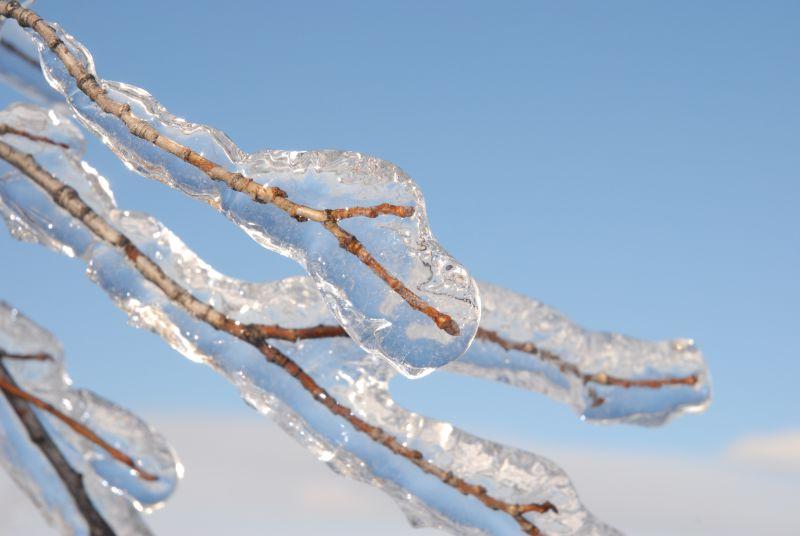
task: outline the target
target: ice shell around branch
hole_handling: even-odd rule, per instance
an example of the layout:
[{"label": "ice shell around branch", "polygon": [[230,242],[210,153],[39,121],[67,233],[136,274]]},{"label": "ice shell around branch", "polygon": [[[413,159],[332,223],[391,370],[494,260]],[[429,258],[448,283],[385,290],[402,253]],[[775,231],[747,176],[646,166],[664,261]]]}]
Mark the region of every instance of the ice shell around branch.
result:
[{"label": "ice shell around branch", "polygon": [[[656,426],[681,413],[702,410],[710,401],[709,375],[702,355],[689,340],[655,342],[643,341],[617,334],[591,332],[576,325],[557,311],[537,301],[486,283],[481,286],[485,304],[477,340],[463,357],[447,366],[447,370],[508,383],[519,387],[546,393],[553,398],[569,404],[587,420],[599,422],[623,422]],[[57,113],[26,106],[17,106],[0,115],[0,120],[20,127],[24,126],[72,148],[69,152],[23,139],[15,140],[23,149],[37,153],[37,158],[57,175],[69,181],[93,208],[113,221],[120,220],[108,182],[78,158],[83,146],[79,131]],[[76,225],[66,214],[46,207],[33,211],[26,193],[30,188],[24,180],[6,181],[0,190],[5,206],[0,208],[6,214],[12,234],[22,239],[38,240],[69,255],[84,255],[93,239],[76,231],[67,239],[63,238],[64,229],[72,230]],[[309,325],[311,315],[332,324],[311,282],[305,279],[307,300],[293,304],[304,315],[282,323],[292,327]],[[247,299],[262,299],[268,304],[274,297],[262,296],[257,285],[229,280],[205,267],[201,270],[215,285],[246,289]],[[166,258],[181,258],[184,267],[203,264],[180,243],[158,253]],[[504,348],[486,336],[487,331],[517,345],[534,344],[539,354]],[[603,376],[639,382],[653,380],[656,386],[587,381],[588,376],[600,380]],[[198,299],[212,298],[211,303],[224,307],[235,293],[231,290],[226,296],[216,296],[205,289]],[[244,305],[226,313],[243,321],[252,321],[239,316],[253,305]],[[170,243],[171,233],[151,227],[148,232]],[[166,266],[167,272],[174,277],[189,277],[179,266]],[[37,234],[25,220],[37,227],[50,226],[49,232]],[[146,236],[145,232],[137,229],[149,221],[145,219],[135,225],[138,236]],[[194,279],[192,285],[207,285],[200,279]],[[284,314],[291,315],[292,307],[283,307]],[[688,381],[670,384],[675,378]]]},{"label": "ice shell around branch", "polygon": [[[195,361],[207,363],[237,386],[245,400],[263,414],[269,415],[299,442],[340,473],[369,483],[391,494],[415,526],[438,527],[457,534],[519,534],[518,522],[505,512],[492,509],[422,470],[409,459],[396,454],[320,403],[291,374],[267,361],[253,346],[213,329],[187,313],[141,276],[119,251],[99,241],[28,180],[13,173],[0,180],[0,207],[16,234],[48,245],[56,250],[82,258],[88,265],[89,276],[128,314],[133,324],[157,332],[170,346]],[[565,472],[545,458],[470,435],[446,423],[408,412],[393,401],[387,389],[394,370],[346,337],[294,343],[277,342],[278,346],[315,378],[319,385],[350,410],[422,454],[425,459],[475,485],[483,485],[492,496],[511,503],[552,501],[560,511],[524,514],[546,534],[617,534],[585,509]],[[221,275],[201,260],[167,229],[146,215],[117,210],[98,176],[72,156],[61,161],[50,158],[50,171],[77,190],[85,201],[134,241],[137,247],[189,292],[241,322],[272,323],[300,326],[331,321],[330,313],[309,277],[261,284],[243,282]],[[15,140],[18,147],[28,142]]]},{"label": "ice shell around branch", "polygon": [[[452,318],[460,329],[455,337],[437,328],[430,318],[410,307],[402,298],[317,223],[299,223],[274,205],[254,203],[249,197],[210,179],[204,172],[132,135],[117,118],[105,113],[80,90],[55,54],[39,41],[42,66],[49,84],[63,95],[83,124],[102,139],[128,166],[144,176],[161,181],[217,208],[261,245],[298,261],[311,275],[337,321],[366,350],[383,356],[408,377],[419,377],[461,356],[470,345],[479,322],[480,302],[477,286],[466,270],[437,243],[429,227],[423,196],[417,186],[404,172],[391,163],[358,152],[265,150],[250,154],[244,153],[224,134],[208,126],[191,123],[171,114],[143,89],[121,83],[98,80],[116,101],[129,104],[134,115],[165,135],[225,167],[242,173],[261,184],[285,190],[294,201],[320,208],[371,206],[386,203],[413,207],[414,215],[404,218],[383,216],[376,219],[352,218],[338,223],[347,231],[354,234],[386,269],[426,302]],[[85,47],[54,25],[60,37],[91,73],[95,73],[92,57]]]},{"label": "ice shell around branch", "polygon": [[[173,492],[183,469],[165,439],[135,415],[87,390],[75,389],[64,369],[61,347],[52,335],[4,302],[0,301],[0,349],[9,354],[48,354],[49,360],[4,359],[3,364],[24,391],[52,404],[63,413],[89,428],[111,444],[135,459],[139,467],[158,478],[148,482],[106,452],[45,412],[38,412],[52,437],[74,469],[83,475],[83,482],[93,502],[108,523],[120,534],[150,534],[137,512],[158,507]],[[89,534],[83,518],[77,511],[72,498],[57,475],[22,427],[5,399],[0,398],[0,461],[37,505],[48,520],[69,534]]]}]

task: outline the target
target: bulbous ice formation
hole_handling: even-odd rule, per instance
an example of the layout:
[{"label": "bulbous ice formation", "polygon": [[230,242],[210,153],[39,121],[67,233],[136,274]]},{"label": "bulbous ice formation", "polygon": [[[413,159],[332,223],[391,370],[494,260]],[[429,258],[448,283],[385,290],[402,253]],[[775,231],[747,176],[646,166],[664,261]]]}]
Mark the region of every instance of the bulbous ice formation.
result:
[{"label": "bulbous ice formation", "polygon": [[[2,359],[2,364],[20,388],[54,406],[64,414],[87,427],[113,446],[136,460],[137,466],[157,478],[146,480],[61,421],[44,412],[37,412],[49,433],[72,467],[83,476],[83,484],[95,506],[108,524],[120,534],[150,534],[137,512],[159,506],[174,490],[182,469],[173,451],[163,437],[135,415],[88,390],[74,388],[64,369],[61,347],[52,335],[6,303],[0,301],[0,349],[4,355],[46,354],[49,358],[41,360]],[[45,517],[65,534],[89,534],[89,530],[72,497],[52,466],[29,436],[5,398],[0,395],[0,462],[40,509]]]},{"label": "bulbous ice formation", "polygon": [[[221,211],[261,245],[296,260],[309,272],[337,321],[366,350],[383,356],[409,378],[423,375],[463,355],[473,339],[479,321],[480,301],[476,284],[465,269],[438,244],[429,227],[423,196],[415,183],[400,169],[391,163],[356,152],[327,150],[319,151],[264,150],[249,154],[240,150],[226,135],[211,127],[188,122],[169,113],[145,90],[123,83],[98,80],[114,100],[130,105],[132,112],[159,132],[226,168],[240,172],[260,184],[285,190],[293,201],[317,208],[372,206],[384,203],[414,207],[412,217],[381,216],[377,219],[353,218],[338,222],[347,231],[354,234],[383,267],[434,308],[451,316],[460,329],[456,337],[438,328],[428,316],[410,307],[393,289],[353,255],[341,248],[338,241],[321,225],[313,222],[300,223],[272,204],[256,203],[249,197],[209,178],[203,171],[131,134],[117,118],[104,112],[76,86],[75,79],[35,32],[28,32],[39,44],[42,67],[50,86],[62,94],[80,121],[107,144],[129,167],[144,176],[155,179],[207,203]],[[92,56],[79,42],[53,25],[59,36],[90,73],[95,73]]]}]

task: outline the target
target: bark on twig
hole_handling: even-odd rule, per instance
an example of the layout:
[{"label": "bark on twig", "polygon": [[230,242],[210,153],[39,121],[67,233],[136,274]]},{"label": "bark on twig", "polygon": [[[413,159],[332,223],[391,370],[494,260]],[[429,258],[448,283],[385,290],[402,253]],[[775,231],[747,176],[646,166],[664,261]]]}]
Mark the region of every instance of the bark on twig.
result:
[{"label": "bark on twig", "polygon": [[355,207],[335,209],[328,209],[327,214],[329,220],[337,221],[348,218],[359,217],[376,218],[381,215],[392,215],[398,217],[404,218],[412,216],[414,212],[414,207],[410,206],[401,206],[385,203],[369,207]]},{"label": "bark on twig", "polygon": [[251,197],[255,202],[274,205],[299,222],[312,221],[319,223],[335,237],[341,247],[356,257],[369,268],[414,309],[428,316],[440,329],[453,336],[460,334],[460,328],[452,317],[438,310],[416,294],[378,262],[357,238],[339,225],[339,220],[356,216],[376,217],[382,214],[407,217],[413,214],[413,207],[396,206],[386,203],[373,207],[353,207],[345,209],[319,209],[296,203],[281,188],[264,186],[241,174],[229,171],[198,153],[166,136],[133,114],[129,105],[113,99],[75,56],[58,36],[55,30],[33,11],[22,7],[18,2],[2,0],[0,4],[0,15],[15,19],[21,27],[28,27],[36,32],[64,65],[71,76],[75,79],[77,87],[103,111],[119,119],[133,135],[147,141],[199,169],[211,179],[225,183],[228,187]]},{"label": "bark on twig", "polygon": [[[28,402],[21,398],[8,393],[7,389],[0,389],[26,430],[32,442],[36,445],[53,468],[69,494],[87,525],[92,536],[113,536],[115,532],[102,516],[91,500],[83,484],[83,478],[81,474],[74,470],[61,452]],[[0,359],[0,380],[5,384],[19,389],[12,377]]]},{"label": "bark on twig", "polygon": [[273,339],[282,340],[290,342],[296,342],[300,340],[341,337],[350,337],[340,325],[320,325],[312,327],[300,328],[288,328],[278,325],[252,324],[249,329],[254,333],[259,333],[264,339]]},{"label": "bark on twig", "polygon": [[146,279],[157,287],[172,301],[182,306],[189,314],[218,330],[228,333],[258,350],[268,362],[275,364],[298,381],[314,400],[333,414],[344,419],[352,426],[392,452],[406,459],[424,472],[434,476],[442,482],[463,494],[474,497],[490,509],[501,511],[511,516],[525,534],[540,535],[539,529],[524,516],[528,513],[558,512],[556,506],[550,502],[516,504],[495,498],[482,486],[472,484],[427,460],[421,451],[405,446],[392,435],[378,426],[373,425],[356,415],[348,408],[340,403],[322,387],[292,359],[267,342],[263,333],[276,327],[241,324],[208,304],[194,297],[121,233],[90,208],[73,188],[65,184],[41,167],[31,155],[25,154],[0,140],[0,157],[16,168],[48,194],[54,202],[84,224],[96,236],[123,253],[135,269]]}]

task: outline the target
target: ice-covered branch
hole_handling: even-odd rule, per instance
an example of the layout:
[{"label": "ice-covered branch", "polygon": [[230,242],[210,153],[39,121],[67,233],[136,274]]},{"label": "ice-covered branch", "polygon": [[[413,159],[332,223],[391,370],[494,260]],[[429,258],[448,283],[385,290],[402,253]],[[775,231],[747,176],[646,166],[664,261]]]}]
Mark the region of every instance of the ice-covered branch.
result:
[{"label": "ice-covered branch", "polygon": [[[67,141],[69,152],[50,144],[9,136],[0,147],[0,154],[20,170],[0,181],[0,205],[15,236],[44,243],[89,262],[92,277],[130,314],[133,322],[158,332],[171,345],[192,359],[207,362],[237,385],[248,402],[273,418],[337,471],[372,483],[391,493],[415,523],[442,527],[458,533],[473,531],[489,533],[612,533],[583,508],[567,476],[552,463],[534,455],[471,436],[447,424],[412,414],[397,406],[387,393],[391,370],[346,337],[267,343],[259,326],[288,326],[330,322],[330,316],[307,278],[264,284],[242,283],[214,273],[167,230],[146,216],[117,210],[104,182],[82,165],[74,152],[80,140]],[[19,124],[38,125],[43,136],[63,142],[76,134],[64,116],[18,105],[0,116],[0,121],[19,128]],[[20,152],[33,150],[49,166],[46,170]]]},{"label": "ice-covered branch", "polygon": [[[585,419],[604,422],[624,422],[647,425],[658,425],[683,412],[703,410],[710,401],[710,385],[705,362],[691,340],[656,342],[641,341],[617,334],[589,332],[578,327],[554,310],[533,300],[482,282],[482,292],[489,305],[481,324],[495,326],[497,330],[479,327],[473,347],[460,359],[448,365],[444,370],[500,381],[520,387],[543,392],[570,403]],[[279,325],[253,326],[266,338],[293,342],[330,337],[347,337],[347,333],[338,325],[321,325],[305,328],[287,328]],[[517,331],[544,340],[543,345],[529,341],[521,342],[500,334],[504,332]],[[502,309],[499,313],[492,307],[502,303]],[[562,350],[562,355],[542,345]]]},{"label": "ice-covered branch", "polygon": [[[539,534],[537,527],[525,518],[524,514],[531,512],[543,513],[558,510],[551,502],[516,504],[497,499],[488,493],[485,487],[469,483],[452,472],[441,468],[425,459],[423,453],[405,445],[379,427],[370,424],[337,401],[293,360],[259,336],[251,334],[248,327],[228,317],[211,306],[198,300],[167,275],[152,259],[148,257],[125,235],[117,231],[82,200],[75,189],[65,184],[42,168],[30,154],[26,154],[0,141],[0,158],[8,162],[50,195],[55,203],[85,225],[96,237],[125,255],[142,277],[163,291],[167,298],[180,304],[195,318],[250,345],[261,353],[267,361],[278,366],[298,381],[308,393],[332,413],[345,419],[357,430],[394,453],[405,458],[422,470],[463,494],[473,496],[493,510],[501,510],[516,520],[522,529],[529,534]],[[0,134],[7,132],[17,134],[19,130],[0,124]],[[27,139],[42,142],[31,135]],[[46,144],[57,145],[47,139]]]},{"label": "ice-covered branch", "polygon": [[585,419],[594,422],[624,422],[643,425],[658,425],[681,413],[700,411],[709,404],[711,391],[709,374],[702,354],[691,340],[645,341],[619,334],[590,331],[576,324],[555,309],[538,301],[494,285],[482,283],[483,313],[481,320],[481,333],[466,355],[449,366],[448,370],[503,382],[522,388],[543,392],[555,399],[568,403]]},{"label": "ice-covered branch", "polygon": [[[476,343],[466,355],[449,367],[454,370],[539,390],[571,402],[589,418],[609,421],[620,420],[652,424],[685,410],[702,408],[707,402],[709,390],[705,366],[700,355],[688,341],[649,343],[611,334],[593,333],[582,330],[548,307],[497,287],[482,285],[487,309]],[[166,230],[139,216],[117,214],[109,197],[102,197],[104,182],[93,178],[73,162],[64,173],[119,225],[127,225],[139,239],[133,241],[151,245],[154,238],[160,243],[149,257],[111,228],[101,228],[84,206],[77,203],[75,192],[58,184],[45,185],[61,204],[88,221],[87,225],[116,244],[144,277],[167,295],[211,325],[253,345],[286,372],[297,378],[310,394],[330,400],[326,407],[334,414],[348,411],[341,401],[354,399],[349,390],[337,399],[286,353],[297,352],[302,356],[315,343],[344,349],[342,355],[352,355],[361,379],[350,373],[341,374],[363,392],[366,381],[380,386],[381,371],[363,366],[359,351],[348,346],[343,329],[326,323],[330,320],[310,281],[302,279],[287,280],[277,285],[256,285],[231,280],[209,269]],[[8,214],[15,232],[24,236],[34,232],[38,241],[61,234],[68,225],[49,214],[45,221],[30,221],[49,212],[46,207],[40,207],[10,183],[3,188],[5,206],[15,208],[16,220]],[[10,119],[49,130],[46,136],[25,136],[22,141],[37,141],[39,151],[58,150],[59,145],[80,146],[79,141],[65,141],[75,135],[64,118],[54,117],[59,128],[47,123],[46,114],[21,107],[12,111]],[[193,341],[177,336],[161,314],[141,313],[151,307],[138,301],[130,307],[138,320],[160,331],[176,347],[198,359],[207,359],[207,355],[195,349]],[[354,429],[365,432],[390,450],[397,448],[390,435],[362,420],[349,422]],[[282,354],[263,342],[266,338],[297,342]],[[440,472],[442,478],[467,490],[482,491],[467,482]],[[322,345],[322,357],[309,357],[311,368],[319,367],[319,358],[341,363]],[[64,236],[52,245],[65,251],[65,244],[82,244],[76,236]],[[262,318],[276,302],[279,306],[279,317]],[[116,278],[111,279],[111,295],[122,296]],[[254,380],[240,373],[236,380],[247,384]],[[319,325],[306,328],[284,327],[315,322]],[[205,303],[195,298],[186,288],[206,297]],[[403,456],[416,456],[415,451],[392,451]],[[546,508],[546,500],[527,508]],[[514,503],[502,501],[511,506],[506,512],[515,512]],[[85,256],[69,246],[66,251]],[[151,259],[160,258],[162,268]],[[342,338],[334,342],[318,339]]]},{"label": "ice-covered branch", "polygon": [[[4,368],[0,377],[0,390],[4,391],[6,395],[22,400],[35,407],[51,415],[69,427],[77,434],[96,445],[115,459],[131,468],[140,478],[150,481],[158,480],[158,477],[146,471],[138,466],[133,458],[116,448],[83,424],[60,411],[56,407],[40,398],[25,391],[18,386]],[[8,354],[0,347],[0,360],[7,358],[38,360],[48,360],[41,358],[42,354],[21,355],[17,354]]]},{"label": "ice-covered branch", "polygon": [[[172,116],[143,89],[96,78],[90,53],[71,37],[16,2],[0,2],[0,13],[31,29],[31,34],[39,43],[43,69],[52,87],[63,94],[79,118],[136,171],[171,185],[222,210],[261,244],[296,259],[310,272],[336,318],[360,345],[387,358],[408,376],[419,376],[458,357],[468,348],[477,328],[480,305],[476,285],[467,272],[438,245],[429,229],[422,197],[414,182],[394,165],[359,153],[331,151],[263,151],[247,156],[226,137],[210,127],[193,124]],[[383,215],[394,217],[379,226],[358,221],[357,216],[372,218]],[[318,231],[297,223],[306,221],[318,222]],[[287,193],[310,200],[303,204],[293,201]],[[312,208],[312,204],[345,207],[328,209]]]},{"label": "ice-covered branch", "polygon": [[[69,495],[92,536],[105,536],[114,535],[113,531],[101,514],[96,509],[84,487],[82,475],[73,469],[30,406],[22,399],[7,394],[7,387],[18,388],[16,384],[1,359],[9,356],[0,352],[0,381],[6,388],[2,390],[8,403],[24,428],[30,440],[37,446],[60,480],[64,488]],[[23,472],[25,468],[14,468],[19,473]],[[51,511],[44,514],[51,517]]]},{"label": "ice-covered branch", "polygon": [[[618,386],[624,388],[641,388],[656,389],[678,385],[694,386],[698,381],[698,374],[691,374],[686,376],[674,377],[670,376],[662,378],[623,378],[607,374],[603,371],[590,373],[582,371],[576,364],[567,361],[550,351],[539,348],[534,342],[520,342],[507,339],[495,331],[480,328],[477,337],[495,344],[507,351],[516,351],[529,354],[537,357],[543,361],[551,363],[563,373],[574,377],[586,384],[593,383],[601,385]],[[602,400],[597,400],[596,405],[600,404]]]},{"label": "ice-covered branch", "polygon": [[19,136],[35,142],[40,142],[66,149],[70,148],[67,144],[50,139],[46,137],[33,134],[27,131],[4,124],[0,125],[0,136],[8,134]]},{"label": "ice-covered branch", "polygon": [[74,389],[64,369],[59,345],[51,335],[5,303],[0,302],[0,396],[0,461],[40,509],[45,517],[66,533],[78,535],[150,534],[137,511],[157,506],[171,494],[182,470],[171,449],[162,437],[134,415],[88,391]]},{"label": "ice-covered branch", "polygon": [[64,106],[61,96],[50,87],[42,75],[37,47],[35,43],[15,21],[0,18],[0,78],[3,82],[37,103],[52,105],[58,104]]}]

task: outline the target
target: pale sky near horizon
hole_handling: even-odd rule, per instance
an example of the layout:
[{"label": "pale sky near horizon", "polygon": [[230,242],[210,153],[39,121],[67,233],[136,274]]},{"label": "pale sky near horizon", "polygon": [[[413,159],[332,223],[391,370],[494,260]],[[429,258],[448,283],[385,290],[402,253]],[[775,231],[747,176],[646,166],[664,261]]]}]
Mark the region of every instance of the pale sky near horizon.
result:
[{"label": "pale sky near horizon", "polygon": [[[551,445],[547,455],[560,463],[559,452],[618,451],[666,460],[691,460],[679,467],[721,476],[747,452],[783,452],[800,430],[800,349],[800,101],[800,4],[795,2],[611,3],[566,2],[426,3],[231,2],[220,12],[218,2],[65,3],[50,0],[35,4],[45,18],[58,21],[93,51],[100,76],[145,87],[177,115],[223,129],[246,151],[264,147],[353,149],[383,157],[403,167],[422,187],[436,237],[478,277],[551,303],[583,325],[651,339],[693,337],[706,355],[714,383],[714,402],[706,414],[685,416],[658,430],[582,424],[569,410],[540,396],[481,381],[442,374],[393,386],[400,403],[485,436],[526,446]],[[212,413],[240,417],[247,412],[234,391],[209,370],[182,359],[154,336],[127,326],[125,318],[83,274],[83,264],[13,239],[0,230],[0,296],[60,337],[75,381],[147,416]],[[293,263],[263,250],[209,208],[129,172],[94,139],[86,158],[111,181],[121,207],[152,212],[220,270],[238,277],[263,280],[301,273]],[[797,490],[799,449],[788,448],[786,466],[768,477],[732,477],[719,485],[741,499],[752,484]],[[2,106],[21,98],[2,86]],[[247,16],[232,17],[233,5]]]},{"label": "pale sky near horizon", "polygon": [[[232,418],[228,415],[165,414],[144,414],[153,425],[168,435],[186,467],[186,475],[165,507],[146,518],[156,534],[204,536],[278,534],[282,536],[310,534],[344,535],[433,536],[442,532],[412,529],[388,496],[364,484],[345,479],[333,473],[271,423],[251,414]],[[797,535],[796,504],[791,503],[800,491],[800,465],[779,462],[782,456],[772,450],[773,465],[752,443],[712,461],[677,455],[654,455],[632,449],[602,450],[523,442],[519,446],[553,457],[570,475],[588,508],[603,520],[631,535],[656,536],[727,536],[734,534],[789,536]],[[0,518],[0,535],[48,536],[52,533],[27,499],[0,470],[0,500],[5,507]],[[762,445],[782,445],[785,450],[800,450],[800,435],[763,439]]]}]

